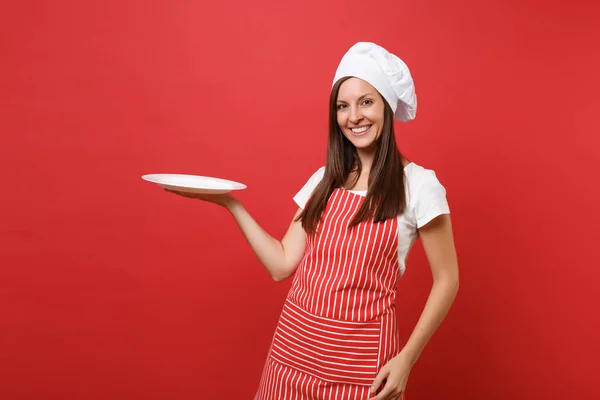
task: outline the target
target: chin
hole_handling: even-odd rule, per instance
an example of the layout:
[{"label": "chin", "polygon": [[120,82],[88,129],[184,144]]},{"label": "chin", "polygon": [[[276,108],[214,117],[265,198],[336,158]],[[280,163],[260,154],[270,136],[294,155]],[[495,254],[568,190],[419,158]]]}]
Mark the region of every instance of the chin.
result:
[{"label": "chin", "polygon": [[376,141],[375,138],[369,137],[361,138],[357,138],[352,136],[348,137],[348,134],[346,137],[356,148],[361,149],[367,149],[375,145]]},{"label": "chin", "polygon": [[362,142],[360,143],[353,143],[356,148],[359,149],[364,150],[369,149],[375,146],[375,143],[373,142],[366,143]]}]

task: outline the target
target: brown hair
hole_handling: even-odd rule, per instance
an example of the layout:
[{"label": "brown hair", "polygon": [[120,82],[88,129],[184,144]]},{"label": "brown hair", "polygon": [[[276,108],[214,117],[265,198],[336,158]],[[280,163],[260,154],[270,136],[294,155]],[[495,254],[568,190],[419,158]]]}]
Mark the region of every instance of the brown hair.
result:
[{"label": "brown hair", "polygon": [[[366,197],[358,212],[349,225],[349,229],[364,221],[371,219],[375,222],[382,222],[390,218],[394,218],[404,212],[406,206],[404,172],[402,161],[402,156],[396,144],[393,120],[393,111],[385,99],[384,123],[381,134],[377,140],[377,147],[368,181],[368,189]],[[362,172],[362,165],[355,147],[344,135],[337,124],[337,99],[340,86],[349,76],[336,82],[331,91],[329,109],[329,132],[327,156],[324,175],[305,207],[296,220],[301,220],[304,230],[310,234],[314,233],[329,199],[335,188],[343,187],[348,179],[350,173],[356,165],[357,172],[354,184]]]}]

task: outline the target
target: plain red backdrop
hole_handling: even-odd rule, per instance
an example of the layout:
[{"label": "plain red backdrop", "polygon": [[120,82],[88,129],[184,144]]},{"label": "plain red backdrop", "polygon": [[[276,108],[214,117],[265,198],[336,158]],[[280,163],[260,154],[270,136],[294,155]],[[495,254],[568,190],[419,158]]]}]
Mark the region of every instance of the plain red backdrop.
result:
[{"label": "plain red backdrop", "polygon": [[[411,372],[407,399],[599,399],[598,374],[599,344],[598,180],[600,149],[598,113],[599,55],[598,2],[584,1],[356,1],[50,1],[1,2],[0,8],[0,165],[2,172],[0,231],[0,399],[250,399],[254,394],[276,321],[291,280],[275,284],[256,259],[229,214],[215,206],[167,194],[140,177],[148,173],[187,173],[235,179],[249,186],[239,197],[266,230],[279,239],[285,232],[296,208],[291,198],[325,159],[328,92],[340,56],[356,41],[375,41],[402,57],[412,70],[420,102],[416,121],[396,125],[401,150],[412,160],[435,171],[448,191],[461,270],[461,288],[453,308]],[[432,279],[420,244],[413,250],[399,288],[398,303],[402,338],[408,338],[428,295]]]}]

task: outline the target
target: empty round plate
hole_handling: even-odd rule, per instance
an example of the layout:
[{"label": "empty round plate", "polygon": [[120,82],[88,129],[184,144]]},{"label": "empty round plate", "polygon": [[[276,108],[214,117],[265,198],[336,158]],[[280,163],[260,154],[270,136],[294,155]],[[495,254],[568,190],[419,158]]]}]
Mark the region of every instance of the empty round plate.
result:
[{"label": "empty round plate", "polygon": [[246,189],[247,186],[238,182],[218,178],[194,175],[176,174],[150,174],[141,176],[144,180],[155,183],[164,188],[177,191],[192,193],[199,193],[214,194],[227,193],[231,191]]}]

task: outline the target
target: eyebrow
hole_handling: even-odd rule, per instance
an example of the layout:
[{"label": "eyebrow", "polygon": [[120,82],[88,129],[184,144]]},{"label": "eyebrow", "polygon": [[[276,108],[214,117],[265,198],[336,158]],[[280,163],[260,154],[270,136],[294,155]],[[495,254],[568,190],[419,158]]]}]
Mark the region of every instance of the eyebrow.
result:
[{"label": "eyebrow", "polygon": [[[358,98],[358,101],[360,101],[366,97],[370,96],[374,96],[374,93],[369,92],[363,95]],[[340,102],[346,102],[343,100],[338,100],[338,104]]]}]

